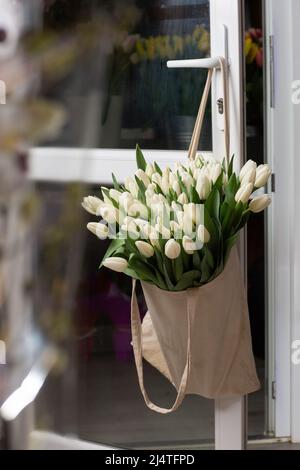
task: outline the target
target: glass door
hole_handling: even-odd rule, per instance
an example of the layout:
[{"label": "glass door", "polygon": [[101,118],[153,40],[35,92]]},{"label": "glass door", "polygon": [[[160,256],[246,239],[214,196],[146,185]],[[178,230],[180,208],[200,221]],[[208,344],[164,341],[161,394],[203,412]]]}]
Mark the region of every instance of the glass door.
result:
[{"label": "glass door", "polygon": [[[155,158],[163,166],[185,158],[207,72],[200,69],[171,70],[166,67],[166,60],[228,55],[230,63],[230,92],[232,140],[232,152],[237,153],[236,166],[243,162],[242,25],[241,2],[216,0],[86,1],[45,0],[41,2],[40,17],[33,32],[28,32],[23,40],[26,53],[39,64],[39,90],[44,104],[57,103],[60,111],[52,130],[31,153],[29,173],[36,206],[33,228],[32,269],[27,320],[40,352],[26,373],[43,370],[24,425],[29,435],[31,447],[86,446],[90,443],[130,449],[202,448],[213,445],[215,435],[217,448],[242,448],[245,438],[245,411],[243,398],[215,402],[196,396],[188,396],[179,411],[167,416],[156,415],[145,407],[138,386],[131,345],[130,318],[130,284],[126,279],[97,269],[105,246],[95,242],[85,229],[88,219],[80,207],[82,195],[97,194],[100,184],[109,183],[111,170],[122,180],[130,173],[134,163],[134,147],[138,142],[149,159]],[[223,130],[222,116],[217,114],[217,100],[220,96],[220,78],[217,72],[213,85],[211,106],[206,115],[200,150],[222,154]],[[146,363],[146,384],[155,400],[165,407],[173,401],[174,391],[170,384]],[[6,416],[11,436],[15,435],[24,411]],[[144,313],[146,308],[141,293],[139,299]],[[228,425],[233,432],[228,436]]]}]

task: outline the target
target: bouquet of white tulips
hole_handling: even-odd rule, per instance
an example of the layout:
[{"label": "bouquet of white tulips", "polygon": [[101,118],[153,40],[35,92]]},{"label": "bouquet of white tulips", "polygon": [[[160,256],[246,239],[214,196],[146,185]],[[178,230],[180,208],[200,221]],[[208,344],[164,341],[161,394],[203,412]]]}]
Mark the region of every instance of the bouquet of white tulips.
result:
[{"label": "bouquet of white tulips", "polygon": [[228,165],[217,160],[199,155],[185,164],[176,164],[172,171],[169,167],[162,169],[156,164],[147,163],[138,145],[136,151],[137,170],[134,176],[126,178],[124,185],[118,183],[116,177],[112,175],[114,189],[101,188],[102,199],[92,196],[85,197],[82,205],[91,214],[102,217],[100,221],[88,223],[87,228],[101,239],[113,239],[100,265],[118,272],[123,272],[135,279],[147,282],[167,291],[179,291],[201,286],[213,280],[223,271],[231,250],[237,240],[239,232],[247,222],[252,213],[263,211],[271,202],[270,196],[266,195],[252,197],[253,192],[267,184],[271,171],[267,164],[258,166],[254,161],[250,160],[245,164],[238,175],[233,170],[233,157]]}]

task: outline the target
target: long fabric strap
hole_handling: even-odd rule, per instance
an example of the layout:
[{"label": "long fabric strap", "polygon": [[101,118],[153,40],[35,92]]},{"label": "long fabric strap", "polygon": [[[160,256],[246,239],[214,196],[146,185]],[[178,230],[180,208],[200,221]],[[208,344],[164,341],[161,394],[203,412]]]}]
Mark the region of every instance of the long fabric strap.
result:
[{"label": "long fabric strap", "polygon": [[[211,86],[212,79],[213,73],[213,69],[209,69],[206,83],[200,104],[192,136],[188,153],[188,158],[194,160],[197,152],[203,124],[207,102]],[[225,148],[226,162],[228,166],[230,157],[230,131],[228,89],[228,73],[227,66],[226,62],[224,58],[220,57],[219,60],[222,77],[223,86],[223,90],[224,128]]]},{"label": "long fabric strap", "polygon": [[187,332],[188,336],[187,345],[187,353],[186,362],[180,384],[178,390],[176,400],[171,408],[163,408],[153,403],[149,398],[144,385],[143,363],[142,350],[142,330],[140,314],[135,291],[136,285],[136,280],[133,279],[132,287],[131,310],[131,318],[132,340],[134,355],[140,388],[146,404],[149,409],[162,414],[167,414],[176,410],[180,405],[184,399],[187,387],[190,370],[191,360],[191,324],[189,302],[188,303],[187,319],[188,325]]}]

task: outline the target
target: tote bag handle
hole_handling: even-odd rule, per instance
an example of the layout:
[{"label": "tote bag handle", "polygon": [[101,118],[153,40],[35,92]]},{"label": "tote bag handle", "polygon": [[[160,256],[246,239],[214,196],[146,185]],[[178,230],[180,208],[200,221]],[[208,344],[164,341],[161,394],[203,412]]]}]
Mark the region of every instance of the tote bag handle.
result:
[{"label": "tote bag handle", "polygon": [[[194,160],[198,149],[204,118],[207,102],[211,86],[212,77],[213,73],[213,69],[209,69],[206,83],[200,104],[192,136],[188,153],[188,158]],[[229,118],[228,85],[228,70],[226,60],[220,56],[219,61],[222,75],[223,89],[223,93],[224,125],[225,153],[227,166],[229,165],[230,155],[230,123]]]},{"label": "tote bag handle", "polygon": [[138,377],[140,388],[146,404],[149,409],[162,414],[167,414],[176,410],[181,404],[185,396],[187,387],[191,361],[191,322],[189,308],[189,300],[188,303],[187,315],[188,321],[188,329],[187,352],[186,362],[177,394],[176,400],[171,408],[163,408],[153,403],[150,399],[145,389],[143,367],[142,344],[142,329],[139,308],[135,292],[136,284],[136,280],[133,278],[131,305],[131,318],[132,340],[135,361]]},{"label": "tote bag handle", "polygon": [[[145,389],[143,367],[142,344],[142,328],[140,314],[135,291],[136,287],[136,280],[133,278],[131,304],[131,319],[132,341],[135,361],[140,388],[146,404],[148,408],[162,414],[167,414],[173,412],[181,405],[186,393],[191,364],[191,316],[189,304],[189,297],[187,304],[187,349],[186,362],[177,394],[176,400],[171,408],[163,408],[153,403],[150,399]],[[209,69],[205,88],[202,97],[191,141],[188,154],[189,158],[194,160],[197,152],[208,98],[211,86],[213,69]],[[223,79],[224,99],[224,134],[225,140],[226,162],[228,167],[229,162],[230,142],[229,116],[228,101],[228,88],[227,65],[225,59],[219,58],[220,66]]]}]

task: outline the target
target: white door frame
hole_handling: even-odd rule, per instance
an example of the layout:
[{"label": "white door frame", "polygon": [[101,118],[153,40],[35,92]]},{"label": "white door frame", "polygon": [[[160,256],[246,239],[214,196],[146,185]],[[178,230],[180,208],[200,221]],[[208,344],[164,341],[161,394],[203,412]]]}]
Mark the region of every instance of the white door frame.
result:
[{"label": "white door frame", "polygon": [[[32,150],[30,161],[30,175],[32,180],[62,182],[79,181],[90,183],[105,184],[111,182],[111,171],[121,180],[133,173],[135,166],[135,158],[134,151],[123,150],[91,149],[36,148]],[[224,26],[226,27],[228,36],[228,56],[230,64],[229,77],[229,88],[231,135],[231,153],[236,154],[235,168],[239,169],[244,159],[244,127],[243,70],[243,45],[241,40],[243,1],[237,0],[210,0],[211,20],[211,56],[225,55]],[[245,449],[246,435],[246,397],[229,399],[215,400],[215,449]],[[215,154],[221,157],[224,153],[222,118],[217,117],[217,108],[216,101],[220,96],[220,76],[218,72],[212,86],[213,120],[213,138]],[[186,159],[186,152],[162,151],[152,151],[144,151],[146,158],[156,160],[162,167]]]},{"label": "white door frame", "polygon": [[[267,64],[273,64],[274,73],[272,78],[272,66],[267,69],[267,137],[268,159],[275,174],[275,191],[271,208],[268,214],[268,255],[269,261],[268,278],[269,303],[270,347],[269,356],[274,364],[274,375],[276,394],[273,424],[276,437],[291,436],[293,442],[300,442],[300,365],[293,365],[291,359],[293,341],[300,340],[300,251],[299,246],[300,232],[299,209],[300,199],[298,177],[300,171],[298,142],[300,126],[300,104],[293,103],[293,81],[300,80],[300,56],[298,34],[300,18],[300,0],[288,0],[284,2],[277,0],[266,0]],[[271,38],[274,45],[272,58]],[[273,81],[274,90],[270,85]],[[272,346],[272,335],[274,339]]]}]

